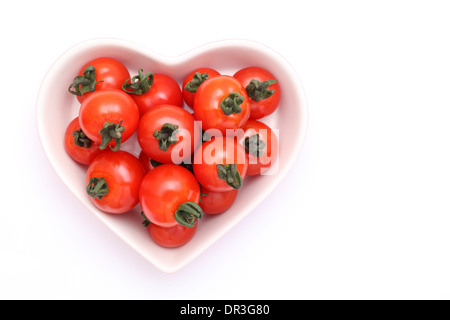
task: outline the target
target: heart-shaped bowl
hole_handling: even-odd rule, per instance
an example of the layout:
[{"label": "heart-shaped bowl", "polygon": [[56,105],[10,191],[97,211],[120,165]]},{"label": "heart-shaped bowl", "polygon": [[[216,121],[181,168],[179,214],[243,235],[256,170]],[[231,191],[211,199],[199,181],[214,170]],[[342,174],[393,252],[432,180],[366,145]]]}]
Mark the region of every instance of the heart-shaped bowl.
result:
[{"label": "heart-shaped bowl", "polygon": [[[92,39],[76,45],[61,55],[48,71],[41,85],[37,100],[36,111],[38,132],[46,156],[59,177],[81,202],[116,234],[160,270],[169,273],[177,271],[195,258],[252,211],[260,202],[266,198],[288,172],[301,150],[307,131],[307,106],[302,85],[295,71],[285,59],[267,46],[249,40],[221,40],[199,47],[179,56],[172,57],[162,56],[136,44],[117,39]],[[246,177],[233,206],[223,214],[206,216],[199,221],[196,233],[190,242],[181,247],[168,249],[155,244],[142,224],[139,205],[129,213],[118,215],[104,213],[93,206],[85,191],[85,176],[87,167],[76,163],[65,152],[63,141],[64,133],[69,122],[77,116],[80,105],[76,98],[68,92],[68,87],[83,65],[90,60],[101,56],[107,56],[120,60],[129,70],[131,75],[137,74],[138,68],[143,68],[145,72],[164,73],[174,78],[180,85],[187,74],[198,67],[210,67],[224,74],[232,75],[240,69],[249,66],[259,66],[267,69],[279,80],[281,91],[281,99],[278,109],[271,115],[260,120],[274,129],[279,139],[279,156],[266,175]],[[141,152],[135,136],[123,144],[122,148],[136,155]]]}]

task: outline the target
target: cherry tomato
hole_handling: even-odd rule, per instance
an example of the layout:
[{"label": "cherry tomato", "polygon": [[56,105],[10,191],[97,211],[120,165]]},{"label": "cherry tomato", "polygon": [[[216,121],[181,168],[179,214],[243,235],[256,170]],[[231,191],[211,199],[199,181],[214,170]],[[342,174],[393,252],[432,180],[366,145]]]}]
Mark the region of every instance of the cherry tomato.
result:
[{"label": "cherry tomato", "polygon": [[221,74],[217,71],[210,68],[198,68],[188,74],[185,78],[182,85],[182,93],[184,100],[189,107],[193,109],[195,95],[200,85],[206,80]]},{"label": "cherry tomato", "polygon": [[169,248],[179,247],[184,245],[191,240],[195,233],[197,228],[197,224],[193,227],[186,227],[178,224],[172,227],[162,227],[152,223],[148,227],[149,234],[156,243],[161,246]]},{"label": "cherry tomato", "polygon": [[237,197],[238,192],[237,188],[230,191],[220,192],[216,192],[209,190],[202,186],[201,187],[201,200],[199,204],[202,209],[204,213],[211,214],[217,214],[222,213],[229,209],[232,205]]},{"label": "cherry tomato", "polygon": [[185,110],[176,106],[170,105],[162,105],[157,108],[150,110],[143,115],[140,120],[137,131],[137,136],[138,142],[141,148],[150,158],[163,163],[180,163],[189,158],[200,143],[201,135],[201,131],[192,114]]},{"label": "cherry tomato", "polygon": [[142,182],[140,190],[140,202],[144,215],[153,223],[163,227],[172,227],[180,224],[189,227],[195,226],[197,222],[204,214],[198,204],[200,199],[200,187],[193,174],[186,169],[178,165],[170,164],[165,164],[157,167],[146,174]]},{"label": "cherry tomato", "polygon": [[134,208],[139,202],[139,192],[141,183],[145,175],[145,171],[140,161],[134,155],[122,150],[117,151],[105,150],[94,159],[87,169],[86,182],[87,185],[86,190],[93,204],[99,209],[107,213],[118,214],[127,212]]},{"label": "cherry tomato", "polygon": [[208,141],[204,142],[194,155],[194,161],[193,168],[195,176],[200,184],[211,191],[222,192],[241,188],[247,171],[248,164],[245,150],[234,138],[217,136]]},{"label": "cherry tomato", "polygon": [[248,67],[235,72],[234,77],[244,86],[249,97],[251,113],[250,114],[250,119],[260,119],[273,113],[278,107],[281,95],[279,82],[274,76],[274,75],[265,69],[258,67]]},{"label": "cherry tomato", "polygon": [[129,94],[133,98],[137,105],[141,116],[147,111],[163,104],[170,104],[181,108],[183,105],[183,99],[181,89],[177,82],[168,75],[155,73],[144,73],[141,68],[138,75],[130,79],[123,85],[122,89]]},{"label": "cherry tomato", "polygon": [[120,147],[121,143],[126,141],[136,131],[139,120],[139,111],[134,100],[121,90],[109,89],[95,92],[82,102],[79,112],[79,117],[80,125],[84,133],[93,141],[100,144],[100,149],[105,149],[109,144],[116,152]]},{"label": "cherry tomato", "polygon": [[242,129],[245,133],[240,137],[239,142],[245,149],[248,156],[248,166],[247,175],[256,175],[261,174],[268,170],[269,168],[274,162],[278,154],[278,141],[276,136],[269,126],[268,126],[262,122],[255,120],[248,120]]},{"label": "cherry tomato", "polygon": [[223,135],[227,134],[227,129],[235,130],[243,126],[248,119],[250,114],[250,108],[247,94],[244,87],[233,77],[225,75],[220,75],[205,81],[197,90],[194,101],[194,116],[196,120],[202,121],[202,128],[206,131],[210,129],[218,129]]},{"label": "cherry tomato", "polygon": [[154,242],[163,247],[170,248],[180,247],[190,241],[194,235],[197,229],[197,225],[190,227],[186,227],[179,224],[171,227],[162,227],[153,223],[145,217],[146,216],[142,213],[144,220],[143,224],[147,229],[150,235]]},{"label": "cherry tomato", "polygon": [[105,89],[116,89],[120,90],[123,84],[130,76],[128,69],[119,61],[115,59],[107,57],[100,57],[85,64],[81,69],[77,77],[75,77],[73,82],[69,88],[69,92],[75,95],[80,103],[81,103],[94,92]]},{"label": "cherry tomato", "polygon": [[64,139],[65,150],[71,158],[80,163],[86,165],[90,164],[97,155],[103,151],[99,149],[99,145],[94,142],[87,137],[81,129],[78,117],[77,117],[71,121],[66,129]]}]

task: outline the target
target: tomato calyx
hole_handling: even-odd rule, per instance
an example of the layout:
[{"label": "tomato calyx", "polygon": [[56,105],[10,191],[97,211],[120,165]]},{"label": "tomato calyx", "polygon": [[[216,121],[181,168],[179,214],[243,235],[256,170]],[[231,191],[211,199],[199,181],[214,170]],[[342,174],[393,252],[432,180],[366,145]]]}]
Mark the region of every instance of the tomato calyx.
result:
[{"label": "tomato calyx", "polygon": [[111,151],[118,151],[120,148],[121,144],[122,134],[125,130],[125,128],[121,125],[122,121],[121,120],[118,124],[111,122],[105,122],[102,129],[99,132],[102,138],[101,143],[99,147],[101,150],[105,149],[108,144],[113,140],[116,142],[114,148],[110,147]]},{"label": "tomato calyx", "polygon": [[82,75],[75,77],[73,81],[70,85],[68,89],[69,92],[77,96],[81,96],[85,93],[89,92],[94,92],[96,84],[104,81],[102,80],[96,81],[96,69],[92,65],[88,65],[83,71]]},{"label": "tomato calyx", "polygon": [[151,164],[153,168],[155,168],[159,166],[164,164],[164,163],[156,161],[157,160],[151,159],[150,160],[150,164]]},{"label": "tomato calyx", "polygon": [[105,178],[103,177],[99,178],[95,177],[92,177],[89,181],[87,186],[86,187],[87,194],[93,198],[102,199],[102,197],[108,194],[109,190],[108,185]]},{"label": "tomato calyx", "polygon": [[275,93],[275,90],[272,89],[268,90],[268,87],[273,84],[279,81],[275,79],[270,79],[262,82],[255,79],[252,79],[245,89],[249,97],[255,101],[259,101],[263,99],[267,99]]},{"label": "tomato calyx", "polygon": [[259,158],[263,155],[266,144],[262,139],[261,141],[259,134],[255,134],[253,135],[245,138],[244,143],[245,149],[248,154],[251,154],[258,158]]},{"label": "tomato calyx", "polygon": [[201,192],[200,194],[200,198],[199,202],[202,203],[203,203],[202,198],[203,197],[208,195],[208,193],[205,193]]},{"label": "tomato calyx", "polygon": [[74,144],[79,147],[82,147],[88,149],[91,147],[92,141],[92,140],[88,138],[82,130],[83,129],[79,129],[72,132],[72,136],[74,137]]},{"label": "tomato calyx", "polygon": [[229,186],[235,189],[239,189],[242,185],[243,181],[241,176],[238,170],[237,171],[237,167],[236,163],[226,165],[224,164],[217,164],[218,174],[218,175],[220,179],[225,181]]},{"label": "tomato calyx", "polygon": [[196,93],[199,87],[202,83],[208,79],[209,75],[207,72],[205,73],[196,72],[193,77],[193,79],[186,84],[184,88],[187,92],[188,91],[192,93]]},{"label": "tomato calyx", "polygon": [[147,93],[151,88],[151,85],[152,87],[154,81],[154,77],[153,73],[148,72],[144,74],[143,69],[139,69],[138,71],[138,75],[135,76],[125,81],[125,82],[122,86],[123,91],[127,92],[125,93],[140,95]]},{"label": "tomato calyx", "polygon": [[203,217],[203,211],[197,203],[188,201],[189,202],[184,202],[179,205],[175,213],[174,217],[177,222],[181,225],[189,228],[193,227],[197,224],[197,220]]},{"label": "tomato calyx", "polygon": [[239,114],[242,110],[240,106],[244,101],[245,99],[243,96],[236,92],[231,92],[226,98],[221,101],[220,106],[221,109],[226,116],[230,115],[234,113]]},{"label": "tomato calyx", "polygon": [[146,216],[142,210],[141,213],[141,217],[145,220],[142,222],[142,226],[144,227],[148,227],[151,223],[151,222]]},{"label": "tomato calyx", "polygon": [[153,134],[153,135],[158,141],[158,145],[160,150],[165,151],[167,151],[170,146],[170,145],[175,144],[178,142],[176,135],[177,130],[180,126],[169,123],[165,123],[161,128],[160,130],[155,130]]}]

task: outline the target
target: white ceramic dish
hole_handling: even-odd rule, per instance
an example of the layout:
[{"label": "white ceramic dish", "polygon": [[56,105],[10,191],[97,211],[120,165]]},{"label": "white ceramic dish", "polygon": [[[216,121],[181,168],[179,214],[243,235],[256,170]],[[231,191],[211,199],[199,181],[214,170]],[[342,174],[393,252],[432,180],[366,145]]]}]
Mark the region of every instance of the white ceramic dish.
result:
[{"label": "white ceramic dish", "polygon": [[[37,125],[42,146],[53,168],[66,185],[86,207],[122,239],[149,261],[161,270],[168,273],[177,271],[195,258],[247,215],[264,199],[269,195],[290,169],[301,149],[307,131],[307,107],[302,86],[296,73],[285,59],[271,49],[261,44],[244,40],[227,40],[214,42],[194,49],[182,55],[174,57],[161,56],[148,49],[126,41],[115,39],[94,39],[79,44],[69,49],[53,64],[42,82],[37,101]],[[181,84],[184,76],[194,69],[200,67],[211,67],[224,74],[233,75],[235,71],[247,66],[261,66],[272,72],[279,81],[282,91],[280,105],[275,113],[261,120],[277,131],[280,141],[278,161],[274,165],[274,171],[269,175],[247,178],[233,206],[227,212],[220,215],[204,217],[200,222],[194,237],[186,246],[173,249],[159,247],[149,237],[147,230],[141,226],[140,206],[128,214],[122,215],[112,215],[101,212],[93,206],[85,192],[85,175],[86,167],[76,163],[66,154],[63,144],[63,136],[68,123],[78,115],[79,103],[67,90],[69,85],[85,62],[100,56],[107,56],[118,59],[128,67],[131,75],[137,74],[139,67],[151,72],[168,74]],[[130,139],[121,147],[137,155],[140,149],[135,139]]]}]

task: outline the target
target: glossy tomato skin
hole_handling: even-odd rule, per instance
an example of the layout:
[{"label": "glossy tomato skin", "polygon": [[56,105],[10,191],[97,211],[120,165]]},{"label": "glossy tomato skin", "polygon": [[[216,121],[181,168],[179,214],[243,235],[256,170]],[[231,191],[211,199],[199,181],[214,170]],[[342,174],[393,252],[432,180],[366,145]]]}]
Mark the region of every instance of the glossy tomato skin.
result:
[{"label": "glossy tomato skin", "polygon": [[184,79],[182,86],[182,92],[183,98],[187,105],[188,106],[192,109],[193,109],[195,94],[196,96],[196,92],[192,92],[186,89],[186,85],[191,81],[192,81],[194,76],[197,72],[201,74],[205,74],[206,73],[208,75],[206,79],[210,79],[216,76],[220,75],[220,73],[214,69],[204,67],[206,68],[199,68],[194,70],[187,75]]},{"label": "glossy tomato skin", "polygon": [[64,141],[65,150],[71,158],[81,164],[85,165],[89,165],[96,156],[104,150],[99,150],[99,145],[94,142],[91,142],[89,147],[79,146],[75,144],[75,140],[73,134],[73,132],[81,129],[79,122],[78,117],[77,117],[71,121],[67,127],[65,132]]},{"label": "glossy tomato skin", "polygon": [[197,224],[193,227],[186,227],[179,224],[171,227],[162,227],[151,222],[147,228],[151,237],[154,241],[154,242],[163,247],[169,248],[173,248],[182,246],[189,242],[195,234],[197,228]]},{"label": "glossy tomato skin", "polygon": [[[243,126],[250,116],[250,107],[247,94],[244,88],[237,79],[227,75],[220,75],[204,81],[196,93],[194,101],[194,115],[195,119],[202,122],[202,128],[205,132],[210,129],[218,129],[223,135],[227,135],[227,129],[233,131]],[[234,92],[240,94],[244,100],[240,105],[241,111],[227,116],[221,108],[221,102]]]},{"label": "glossy tomato skin", "polygon": [[134,94],[130,94],[130,95],[137,105],[141,116],[149,110],[156,108],[160,105],[167,104],[176,106],[181,108],[183,105],[183,99],[181,89],[177,82],[171,77],[167,75],[155,73],[153,74],[154,78],[153,83],[149,91],[145,93],[140,95]]},{"label": "glossy tomato skin", "polygon": [[[139,111],[133,99],[127,94],[121,90],[109,89],[95,92],[82,102],[79,112],[79,117],[80,125],[83,131],[90,139],[100,145],[103,139],[99,133],[106,121],[117,124],[121,122],[124,129],[122,133],[122,143],[131,137],[137,128],[139,120]],[[115,141],[110,141],[110,146],[115,146]]]},{"label": "glossy tomato skin", "polygon": [[[96,81],[100,81],[95,86],[95,92],[106,89],[115,89],[120,90],[125,81],[130,78],[130,74],[126,66],[119,61],[115,59],[108,57],[99,57],[88,62],[81,68],[78,75],[82,75],[87,66],[91,65],[95,68],[96,72]],[[77,96],[78,101],[81,103],[88,97],[93,93],[93,92],[87,92],[80,96]]]},{"label": "glossy tomato skin", "polygon": [[94,159],[88,168],[86,178],[86,185],[88,185],[91,178],[105,178],[108,188],[108,193],[101,198],[101,199],[90,197],[91,202],[99,209],[105,212],[113,214],[119,214],[127,212],[134,208],[139,202],[139,192],[141,183],[145,175],[145,171],[140,161],[135,156],[128,152],[122,150],[116,151],[105,150]]},{"label": "glossy tomato skin", "polygon": [[[264,146],[259,150],[257,152],[255,148],[250,147],[250,152],[246,152],[248,157],[248,166],[247,175],[249,176],[262,174],[268,170],[275,161],[278,155],[278,140],[276,135],[272,129],[263,122],[256,120],[250,120],[243,126],[243,133],[238,142],[247,150],[249,147],[249,143],[254,135],[258,134],[259,140],[264,142],[260,145]],[[246,148],[246,140],[248,137],[247,144]]]},{"label": "glossy tomato skin", "polygon": [[172,227],[178,224],[174,216],[179,205],[185,202],[194,202],[198,204],[200,199],[200,187],[193,174],[186,169],[178,165],[170,164],[165,164],[157,167],[146,174],[142,182],[139,196],[141,207],[146,217],[153,223],[163,227]]},{"label": "glossy tomato skin", "polygon": [[[281,94],[279,81],[274,83],[267,87],[268,90],[276,90],[270,97],[256,101],[249,97],[250,108],[251,110],[250,115],[250,119],[256,120],[267,116],[273,113],[278,107],[280,100]],[[246,88],[252,79],[254,79],[263,82],[269,80],[276,80],[273,74],[267,70],[263,68],[252,66],[254,67],[250,67],[244,68],[235,73],[233,77],[234,77]]]},{"label": "glossy tomato skin", "polygon": [[230,186],[225,180],[220,178],[218,165],[229,165],[236,164],[236,168],[242,180],[245,178],[248,166],[248,160],[244,149],[234,138],[217,136],[208,141],[204,142],[194,155],[194,160],[193,169],[195,176],[200,184],[211,191],[220,192],[231,191],[237,187]]},{"label": "glossy tomato skin", "polygon": [[[141,117],[137,130],[137,136],[138,142],[141,148],[150,158],[163,163],[179,163],[189,158],[200,143],[201,135],[201,131],[192,114],[183,109],[173,105],[160,105],[159,107],[148,111]],[[155,130],[160,130],[167,123],[179,126],[175,134],[177,142],[168,146],[167,150],[161,150],[158,139],[154,136]]]},{"label": "glossy tomato skin", "polygon": [[216,192],[209,190],[202,186],[201,189],[202,196],[201,197],[201,201],[199,204],[205,214],[219,214],[224,212],[230,208],[234,203],[238,193],[237,189],[232,190],[223,192]]}]

